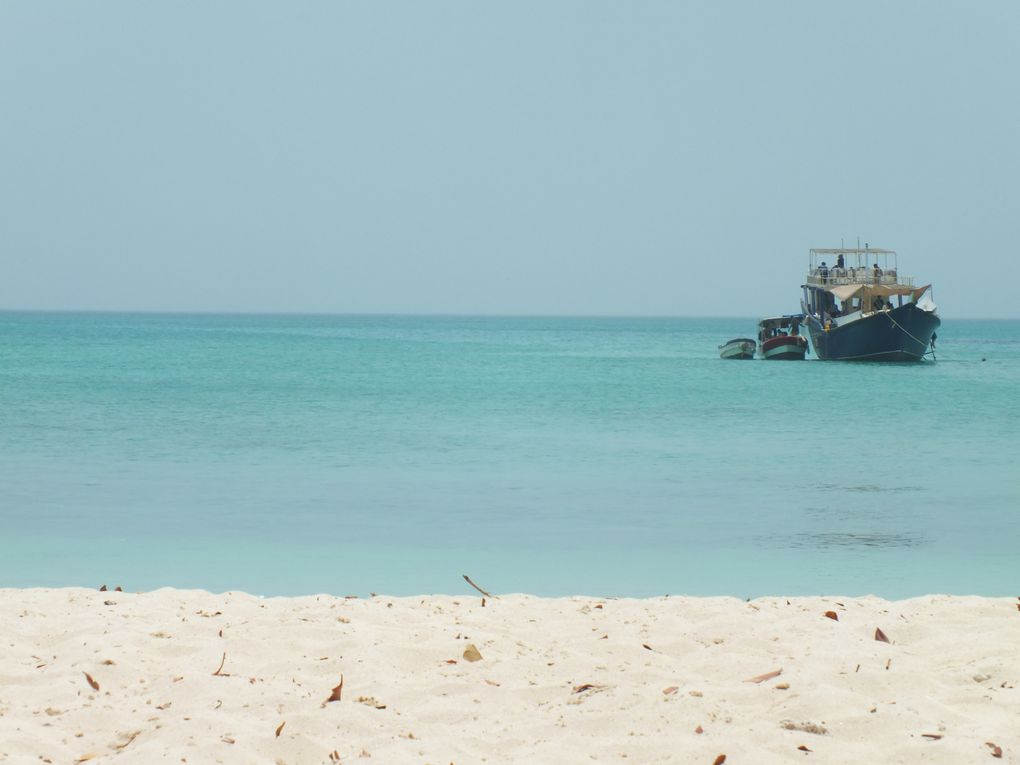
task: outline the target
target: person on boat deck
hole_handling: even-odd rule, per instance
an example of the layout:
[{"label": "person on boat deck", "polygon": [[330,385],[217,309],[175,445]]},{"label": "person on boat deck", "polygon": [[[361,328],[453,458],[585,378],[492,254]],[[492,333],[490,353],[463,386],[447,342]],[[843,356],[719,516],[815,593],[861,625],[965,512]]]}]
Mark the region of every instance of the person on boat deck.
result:
[{"label": "person on boat deck", "polygon": [[819,265],[818,273],[821,279],[823,284],[826,282],[829,270],[825,261],[824,261]]},{"label": "person on boat deck", "polygon": [[875,263],[872,268],[873,268],[873,276],[877,282],[881,277],[882,277],[883,273],[882,269]]},{"label": "person on boat deck", "polygon": [[844,261],[844,257],[843,253],[839,253],[837,257],[836,265],[835,267],[842,270],[845,266]]}]

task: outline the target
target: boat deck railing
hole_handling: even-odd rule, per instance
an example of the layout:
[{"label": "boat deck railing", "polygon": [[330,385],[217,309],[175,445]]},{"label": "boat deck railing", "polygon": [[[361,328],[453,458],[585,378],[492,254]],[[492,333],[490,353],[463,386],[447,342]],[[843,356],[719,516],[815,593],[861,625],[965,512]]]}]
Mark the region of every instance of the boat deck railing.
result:
[{"label": "boat deck railing", "polygon": [[876,274],[872,268],[849,269],[831,268],[824,275],[817,269],[810,273],[807,278],[807,284],[815,286],[833,286],[858,284],[867,285],[882,285],[891,286],[896,285],[910,287],[914,287],[914,278],[900,275],[893,269]]}]

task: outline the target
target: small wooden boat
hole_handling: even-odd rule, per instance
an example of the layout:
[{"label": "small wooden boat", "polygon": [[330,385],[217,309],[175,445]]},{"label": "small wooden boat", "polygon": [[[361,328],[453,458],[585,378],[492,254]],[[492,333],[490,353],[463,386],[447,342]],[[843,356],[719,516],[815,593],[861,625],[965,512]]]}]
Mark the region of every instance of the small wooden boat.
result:
[{"label": "small wooden boat", "polygon": [[808,342],[805,336],[800,335],[800,326],[803,319],[802,315],[788,315],[784,316],[766,318],[759,321],[758,327],[759,355],[765,360],[804,360],[808,347]]},{"label": "small wooden boat", "polygon": [[723,359],[753,359],[755,354],[756,344],[754,340],[749,338],[735,338],[722,345],[719,346],[720,356]]}]

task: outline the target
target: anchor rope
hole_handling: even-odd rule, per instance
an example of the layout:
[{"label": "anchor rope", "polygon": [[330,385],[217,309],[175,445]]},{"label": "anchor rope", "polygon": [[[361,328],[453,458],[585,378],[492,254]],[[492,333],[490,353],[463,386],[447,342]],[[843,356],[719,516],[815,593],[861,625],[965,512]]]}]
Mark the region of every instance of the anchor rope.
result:
[{"label": "anchor rope", "polygon": [[[913,339],[923,347],[928,347],[928,342],[921,340],[908,331],[908,330],[896,321],[890,314],[888,317],[892,324],[899,328],[906,334]],[[934,348],[930,351],[927,351],[925,355],[930,352],[934,359]]]}]

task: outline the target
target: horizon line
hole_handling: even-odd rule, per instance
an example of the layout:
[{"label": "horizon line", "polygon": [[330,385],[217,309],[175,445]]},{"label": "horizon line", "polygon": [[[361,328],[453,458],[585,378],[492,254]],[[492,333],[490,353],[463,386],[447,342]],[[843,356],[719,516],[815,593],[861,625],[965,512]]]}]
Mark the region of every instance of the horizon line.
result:
[{"label": "horizon line", "polygon": [[[318,317],[443,318],[598,319],[754,319],[761,318],[753,315],[714,314],[600,313],[490,313],[452,312],[318,311],[197,310],[123,309],[47,308],[0,308],[0,314],[133,315],[168,316],[241,316]],[[971,316],[963,315],[947,317],[943,315],[941,319],[976,321],[1019,321],[1020,316]]]}]

